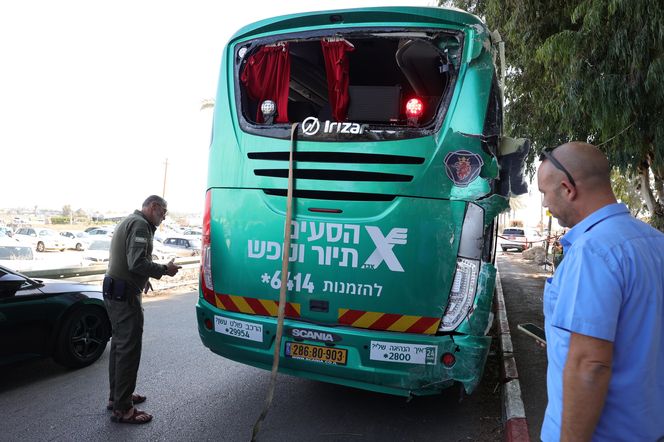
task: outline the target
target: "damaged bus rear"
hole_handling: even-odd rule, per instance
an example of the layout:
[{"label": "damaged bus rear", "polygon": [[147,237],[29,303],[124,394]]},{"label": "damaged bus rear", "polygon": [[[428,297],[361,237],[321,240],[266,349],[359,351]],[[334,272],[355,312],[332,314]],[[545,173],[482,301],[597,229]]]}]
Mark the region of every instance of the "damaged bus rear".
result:
[{"label": "damaged bus rear", "polygon": [[[495,281],[495,217],[508,206],[509,179],[501,175],[510,168],[501,132],[502,102],[491,35],[479,18],[460,11],[437,8],[396,7],[343,10],[297,14],[261,21],[243,28],[232,37],[223,54],[208,167],[199,299],[196,308],[200,338],[207,348],[226,358],[270,370],[275,349],[279,295],[283,279],[286,286],[285,320],[279,353],[279,371],[287,374],[397,395],[426,395],[459,383],[470,394],[480,381],[490,345],[491,310]],[[288,275],[282,275],[282,259],[288,259]],[[292,197],[289,201],[289,172],[293,178]],[[288,202],[292,203],[292,218],[287,217]]]}]

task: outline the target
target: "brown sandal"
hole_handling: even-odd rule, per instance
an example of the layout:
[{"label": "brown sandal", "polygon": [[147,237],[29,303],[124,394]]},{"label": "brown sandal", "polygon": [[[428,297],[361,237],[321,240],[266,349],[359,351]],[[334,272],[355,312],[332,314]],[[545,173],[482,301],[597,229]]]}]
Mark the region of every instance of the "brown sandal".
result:
[{"label": "brown sandal", "polygon": [[[133,392],[132,397],[132,401],[133,405],[139,404],[145,402],[147,398],[148,397],[140,395]],[[113,401],[109,401],[107,407],[106,406],[107,410],[112,411],[113,409]]]},{"label": "brown sandal", "polygon": [[143,411],[138,410],[134,406],[132,414],[129,417],[125,418],[122,412],[116,411],[111,415],[111,421],[116,423],[135,424],[145,424],[150,422],[153,418],[153,416]]}]

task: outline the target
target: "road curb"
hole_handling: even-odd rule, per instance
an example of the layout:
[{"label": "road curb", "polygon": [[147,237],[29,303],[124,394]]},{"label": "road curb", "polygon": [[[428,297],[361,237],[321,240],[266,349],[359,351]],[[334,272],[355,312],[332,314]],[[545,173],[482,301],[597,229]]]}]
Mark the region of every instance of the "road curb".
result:
[{"label": "road curb", "polygon": [[496,322],[500,347],[500,355],[502,360],[501,369],[502,397],[502,405],[504,428],[504,441],[509,442],[529,442],[529,432],[521,392],[516,362],[514,357],[510,331],[499,271],[496,276],[495,298]]}]

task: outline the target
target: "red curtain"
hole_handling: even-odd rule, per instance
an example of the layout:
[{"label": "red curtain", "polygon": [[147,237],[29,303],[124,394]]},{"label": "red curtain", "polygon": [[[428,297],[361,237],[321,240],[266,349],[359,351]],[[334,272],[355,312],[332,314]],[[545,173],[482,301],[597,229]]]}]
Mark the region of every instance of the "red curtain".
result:
[{"label": "red curtain", "polygon": [[240,78],[246,87],[250,98],[257,101],[258,105],[256,121],[262,124],[263,118],[260,108],[262,102],[269,99],[276,103],[277,112],[275,123],[289,123],[287,111],[290,75],[290,61],[288,49],[288,44],[275,46],[264,46],[249,57]]},{"label": "red curtain", "polygon": [[325,41],[321,41],[325,63],[328,87],[329,101],[332,115],[335,121],[345,121],[346,119],[349,100],[348,88],[349,82],[349,69],[348,52],[353,51],[355,48],[345,41]]}]

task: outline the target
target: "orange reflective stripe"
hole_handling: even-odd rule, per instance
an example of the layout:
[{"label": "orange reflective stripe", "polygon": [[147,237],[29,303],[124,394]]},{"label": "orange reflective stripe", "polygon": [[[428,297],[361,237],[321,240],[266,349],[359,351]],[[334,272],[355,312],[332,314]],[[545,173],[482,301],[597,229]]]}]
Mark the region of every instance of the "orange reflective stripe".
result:
[{"label": "orange reflective stripe", "polygon": [[393,324],[386,330],[393,331],[406,331],[420,318],[416,316],[403,315]]},{"label": "orange reflective stripe", "polygon": [[274,301],[270,300],[259,300],[262,305],[268,313],[269,316],[277,316],[278,310],[278,303]]},{"label": "orange reflective stripe", "polygon": [[[263,299],[216,293],[215,296],[216,306],[221,309],[236,312],[250,314],[276,317],[278,313],[278,301]],[[287,317],[296,318],[300,318],[301,305],[298,303],[292,303],[288,302],[285,307],[285,313]]]},{"label": "orange reflective stripe", "polygon": [[440,318],[427,317],[408,315],[401,315],[389,313],[371,312],[347,309],[338,309],[338,323],[348,325],[355,327],[372,329],[424,334],[435,334],[440,322]]},{"label": "orange reflective stripe", "polygon": [[229,295],[231,299],[239,309],[240,312],[245,313],[256,314],[253,310],[249,305],[244,297],[232,295]]},{"label": "orange reflective stripe", "polygon": [[434,324],[437,324],[441,319],[425,317],[422,317],[412,325],[406,332],[425,334]]},{"label": "orange reflective stripe", "polygon": [[261,315],[265,316],[269,316],[270,315],[268,311],[258,299],[252,298],[245,298],[245,299],[247,303],[255,313]]},{"label": "orange reflective stripe", "polygon": [[353,325],[353,323],[363,315],[364,311],[345,309],[339,309],[339,313],[338,322],[342,324]]}]

